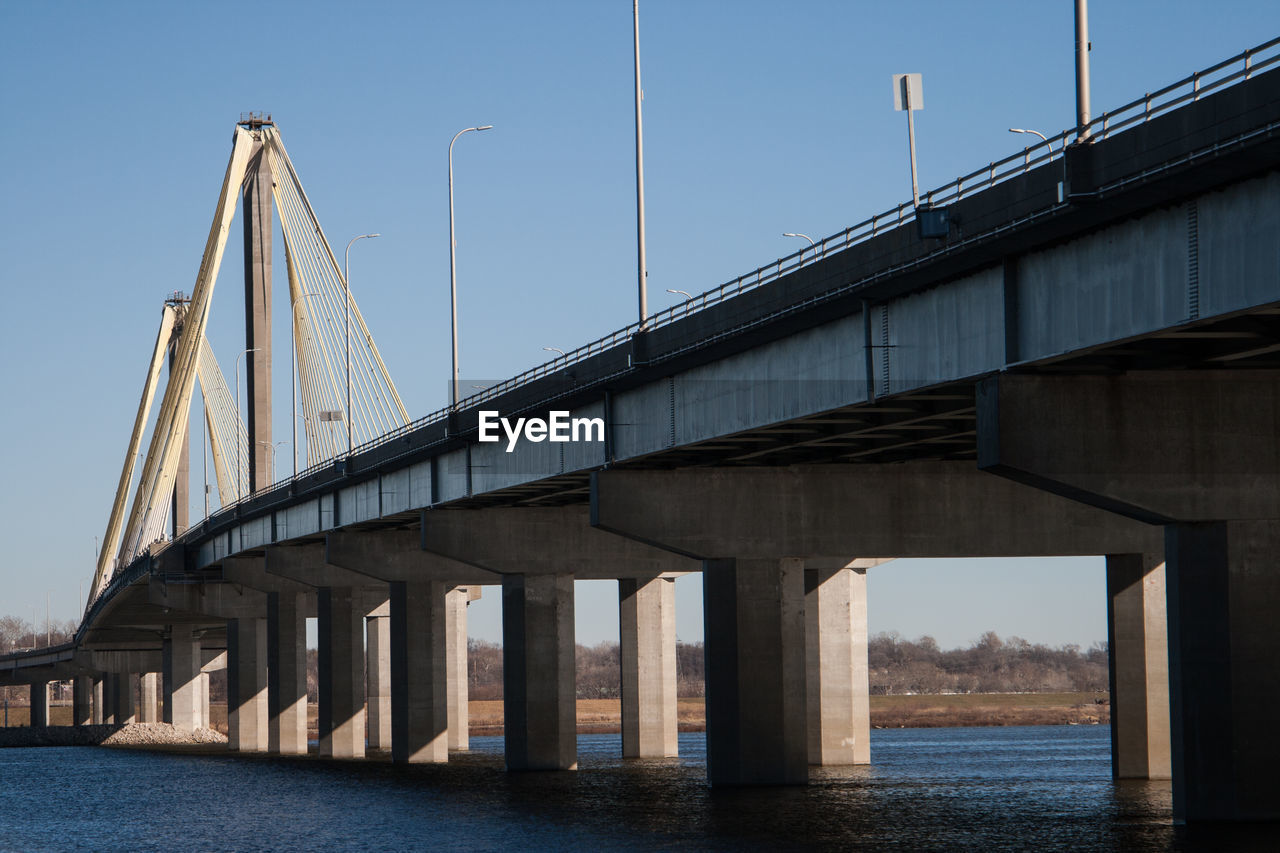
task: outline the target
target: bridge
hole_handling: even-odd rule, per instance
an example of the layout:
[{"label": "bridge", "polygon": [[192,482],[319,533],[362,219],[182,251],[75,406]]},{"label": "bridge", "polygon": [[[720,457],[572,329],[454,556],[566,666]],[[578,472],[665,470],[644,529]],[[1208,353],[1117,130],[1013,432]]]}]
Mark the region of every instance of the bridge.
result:
[{"label": "bridge", "polygon": [[[893,557],[1106,555],[1114,776],[1173,779],[1175,819],[1191,822],[1280,818],[1274,613],[1280,598],[1280,214],[1280,43],[1277,39],[1067,131],[839,233],[413,422],[408,420],[368,330],[355,312],[356,402],[343,398],[342,337],[352,305],[342,272],[269,118],[241,122],[194,291],[166,305],[98,574],[72,644],[0,657],[0,683],[32,684],[33,723],[47,722],[48,681],[75,679],[75,723],[163,719],[189,729],[207,722],[207,672],[226,667],[231,750],[306,753],[305,618],[318,618],[320,755],[346,759],[388,749],[396,762],[441,762],[466,745],[466,604],[484,585],[502,589],[506,767],[513,771],[575,769],[573,579],[618,580],[625,756],[670,757],[676,749],[673,577],[699,571],[704,585],[708,780],[713,785],[804,784],[809,766],[870,762],[866,656],[866,570]],[[284,481],[271,477],[270,288],[272,204],[282,221],[310,468]],[[203,325],[237,196],[242,196],[246,239],[248,422],[228,409],[225,379],[204,356]],[[194,525],[186,518],[188,415],[196,378],[204,396],[223,506]],[[550,419],[555,411],[600,423],[600,434],[560,443],[527,431],[513,443],[482,440],[481,416]],[[130,511],[123,509],[164,354],[171,370]]]}]

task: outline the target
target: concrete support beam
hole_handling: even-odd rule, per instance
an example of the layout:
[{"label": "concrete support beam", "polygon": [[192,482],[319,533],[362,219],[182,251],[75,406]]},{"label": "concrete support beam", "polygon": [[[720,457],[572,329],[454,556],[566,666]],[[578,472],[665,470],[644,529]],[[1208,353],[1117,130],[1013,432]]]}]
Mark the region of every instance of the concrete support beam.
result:
[{"label": "concrete support beam", "polygon": [[77,676],[73,681],[73,725],[78,726],[92,725],[93,721],[93,687],[94,679],[90,676]]},{"label": "concrete support beam", "polygon": [[366,691],[368,732],[367,740],[369,749],[390,751],[392,746],[390,618],[386,616],[369,616],[366,620]]},{"label": "concrete support beam", "polygon": [[870,763],[869,683],[867,633],[866,568],[805,569],[806,668],[808,761],[812,765],[846,765]]},{"label": "concrete support beam", "polygon": [[181,730],[190,731],[206,725],[207,694],[201,694],[201,641],[190,625],[177,624],[172,626],[163,643],[164,720]]},{"label": "concrete support beam", "polygon": [[117,695],[119,688],[119,681],[114,673],[106,673],[103,677],[103,686],[102,690],[103,700],[102,725],[118,725],[116,715],[119,703]]},{"label": "concrete support beam", "polygon": [[1112,767],[1113,778],[1166,779],[1171,777],[1169,669],[1165,566],[1162,560],[1141,555],[1108,555],[1106,565],[1108,596],[1108,635],[1111,707]]},{"label": "concrete support beam", "polygon": [[348,587],[323,587],[318,590],[319,724],[320,756],[334,758],[362,758],[365,754],[365,696],[364,611],[359,590]]},{"label": "concrete support beam", "polygon": [[396,581],[391,583],[389,631],[390,673],[391,745],[393,760],[398,763],[438,763],[447,761],[449,744],[447,692],[448,688],[446,651],[447,595],[445,585],[439,581],[406,582]]},{"label": "concrete support beam", "polygon": [[49,725],[49,712],[50,708],[49,689],[49,683],[45,681],[33,681],[30,686],[30,726],[35,727],[45,727]]},{"label": "concrete support beam", "polygon": [[269,592],[267,609],[268,751],[274,754],[303,755],[307,754],[306,596],[295,592]]},{"label": "concrete support beam", "polygon": [[697,571],[697,562],[639,542],[623,540],[591,527],[588,507],[567,506],[550,508],[487,508],[481,511],[424,511],[422,515],[422,549],[499,574],[571,574],[578,579],[615,579],[623,577],[650,578],[660,574]]},{"label": "concrete support beam", "polygon": [[507,575],[503,582],[504,725],[506,764],[509,771],[577,769],[573,575],[554,575]]},{"label": "concrete support beam", "polygon": [[227,623],[227,692],[229,747],[232,751],[249,752],[263,752],[268,750],[267,644],[267,620],[263,618],[230,619]]},{"label": "concrete support beam", "polygon": [[445,593],[445,655],[448,750],[465,751],[469,749],[469,707],[467,607],[471,597],[469,587],[454,587]]},{"label": "concrete support beam", "polygon": [[1280,518],[1280,447],[1274,439],[1280,432],[1280,371],[1170,371],[1094,377],[1002,376],[983,381],[978,387],[979,467],[1039,488],[1154,524],[1253,518]]},{"label": "concrete support beam", "polygon": [[142,672],[139,677],[139,698],[138,723],[159,723],[159,702],[158,687],[159,677],[157,672]]},{"label": "concrete support beam", "polygon": [[323,557],[325,564],[361,574],[367,578],[390,582],[399,581],[412,582],[441,581],[451,584],[484,585],[501,583],[501,575],[471,564],[441,556],[421,549],[421,532],[408,530],[387,531],[335,531],[327,535]]},{"label": "concrete support beam", "polygon": [[904,465],[842,465],[782,468],[735,468],[658,471],[606,470],[592,474],[592,524],[614,533],[697,558],[774,559],[783,555],[843,559],[853,552],[862,557],[1064,556],[1115,553],[1161,553],[1164,541],[1158,529],[975,470],[971,462],[941,462]]},{"label": "concrete support beam", "polygon": [[101,725],[105,723],[106,714],[105,695],[105,675],[93,677],[91,700],[91,725]]},{"label": "concrete support beam", "polygon": [[619,579],[622,745],[624,758],[657,758],[678,756],[676,677],[676,644],[674,578],[660,577],[647,580]]},{"label": "concrete support beam", "polygon": [[703,568],[708,779],[713,786],[806,784],[808,777],[806,725],[804,578],[803,561],[796,559],[709,559]]}]

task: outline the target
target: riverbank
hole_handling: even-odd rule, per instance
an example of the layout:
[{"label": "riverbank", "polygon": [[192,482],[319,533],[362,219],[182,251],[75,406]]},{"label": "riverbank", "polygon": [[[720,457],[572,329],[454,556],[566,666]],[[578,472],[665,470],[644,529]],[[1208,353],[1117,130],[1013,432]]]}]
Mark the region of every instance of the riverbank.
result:
[{"label": "riverbank", "polygon": [[[1110,723],[1110,707],[1106,693],[1027,693],[1009,694],[878,695],[869,698],[872,728],[927,728],[975,726],[1085,725]],[[585,734],[618,733],[621,729],[621,709],[619,699],[577,700],[578,732]],[[472,700],[469,704],[471,735],[502,735],[503,727],[503,700]],[[705,707],[703,698],[680,698],[677,705],[678,727],[681,732],[705,731]],[[227,733],[226,708],[223,703],[210,703],[210,728],[223,735]],[[9,730],[0,728],[0,745],[5,745],[2,733],[27,726],[28,716],[26,707],[9,707]],[[71,728],[71,708],[54,706],[50,712],[52,728]],[[312,702],[308,708],[309,736],[314,740],[318,735],[318,708]],[[120,730],[119,726],[81,728]]]},{"label": "riverbank", "polygon": [[0,729],[0,747],[87,746],[157,747],[226,744],[227,740],[225,734],[207,729],[198,729],[193,732],[182,731],[166,723],[142,723],[122,726],[118,725],[62,726],[7,728]]}]

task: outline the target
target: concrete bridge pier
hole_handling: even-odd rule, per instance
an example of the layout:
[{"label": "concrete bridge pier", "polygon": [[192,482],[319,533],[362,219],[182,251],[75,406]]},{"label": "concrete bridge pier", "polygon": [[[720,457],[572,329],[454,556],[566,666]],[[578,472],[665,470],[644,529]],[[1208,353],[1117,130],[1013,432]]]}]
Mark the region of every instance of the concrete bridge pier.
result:
[{"label": "concrete bridge pier", "polygon": [[503,578],[502,594],[504,691],[504,730],[507,770],[577,770],[574,611],[573,575],[565,574],[543,575],[508,575]]},{"label": "concrete bridge pier", "polygon": [[[422,550],[420,532],[403,530],[355,533],[336,531],[326,537],[324,562],[340,571],[387,582],[390,590],[388,646],[391,751],[396,762],[417,763],[447,761],[448,750],[468,748],[466,604],[479,594],[479,584],[499,582],[499,575]],[[454,586],[462,580],[470,586]]]},{"label": "concrete bridge pier", "polygon": [[1171,776],[1168,632],[1166,614],[1166,571],[1162,556],[1127,554],[1106,556],[1108,598],[1108,635],[1111,711],[1112,763],[1113,777],[1119,779],[1167,779]]},{"label": "concrete bridge pier", "polygon": [[130,725],[137,722],[137,705],[132,672],[109,672],[106,677],[107,693],[107,723],[118,725]]},{"label": "concrete bridge pier", "polygon": [[164,722],[169,723],[182,730],[191,731],[207,725],[207,694],[202,687],[201,668],[201,639],[191,624],[173,624],[169,629],[163,641]]},{"label": "concrete bridge pier", "polygon": [[1280,608],[1280,460],[1280,372],[1260,371],[1133,372],[1107,377],[1001,376],[981,383],[978,390],[979,464],[992,472],[1134,518],[1164,525],[1171,709],[1171,759],[1175,822],[1280,820],[1280,730],[1275,726],[1273,709],[1280,703],[1275,615]]},{"label": "concrete bridge pier", "polygon": [[307,733],[306,634],[306,608],[305,595],[295,592],[269,592],[267,608],[267,649],[268,753],[289,755],[306,755],[308,746]]},{"label": "concrete bridge pier", "polygon": [[30,697],[29,701],[30,713],[29,723],[33,727],[44,727],[49,725],[49,715],[50,705],[48,681],[32,681],[30,685]]},{"label": "concrete bridge pier", "polygon": [[619,592],[622,720],[622,746],[624,758],[674,757],[678,755],[676,644],[674,578],[661,576],[653,579],[619,579]]},{"label": "concrete bridge pier", "polygon": [[90,721],[92,725],[103,725],[106,717],[105,694],[105,674],[92,677],[91,696],[91,712]]},{"label": "concrete bridge pier", "polygon": [[384,614],[371,614],[366,617],[366,702],[367,706],[368,748],[383,751],[392,751],[391,671],[390,634],[390,619],[389,611]]},{"label": "concrete bridge pier", "polygon": [[363,758],[366,750],[364,621],[365,615],[360,589],[351,587],[320,587],[318,593],[319,755],[329,758]]},{"label": "concrete bridge pier", "polygon": [[255,617],[228,619],[227,624],[227,692],[229,747],[233,751],[252,752],[265,752],[268,748],[267,641],[267,619]]},{"label": "concrete bridge pier", "polygon": [[93,688],[94,680],[92,676],[80,675],[73,678],[73,725],[78,726],[92,725],[93,721]]},{"label": "concrete bridge pier", "polygon": [[139,694],[138,723],[159,723],[159,701],[158,686],[159,678],[157,672],[144,672],[139,675]]},{"label": "concrete bridge pier", "polygon": [[445,640],[446,614],[448,591],[442,581],[396,581],[391,583],[389,635],[391,674],[391,740],[393,760],[398,763],[442,763],[448,761],[449,739],[447,657]]},{"label": "concrete bridge pier", "polygon": [[[698,569],[695,560],[592,528],[587,507],[490,508],[479,512],[422,512],[421,548],[434,554],[500,575],[503,589],[504,710],[508,768],[513,770],[570,769],[577,766],[572,580],[576,579],[636,579],[638,583]],[[642,728],[658,734],[635,741],[656,756],[675,754],[675,738],[666,739],[676,715],[675,689],[660,662],[630,694],[624,692],[623,729],[639,732]],[[636,599],[634,636],[624,627],[623,645],[630,647],[634,637],[637,656],[642,636],[651,651],[666,643],[657,660],[669,660],[674,675],[674,629],[662,626],[674,611],[649,601],[655,593],[661,599],[659,586]],[[624,672],[630,668],[624,655]]]},{"label": "concrete bridge pier", "polygon": [[816,560],[805,563],[806,676],[808,760],[810,765],[846,765],[870,763],[869,675],[868,671],[866,567],[861,560],[847,566],[831,568]]}]

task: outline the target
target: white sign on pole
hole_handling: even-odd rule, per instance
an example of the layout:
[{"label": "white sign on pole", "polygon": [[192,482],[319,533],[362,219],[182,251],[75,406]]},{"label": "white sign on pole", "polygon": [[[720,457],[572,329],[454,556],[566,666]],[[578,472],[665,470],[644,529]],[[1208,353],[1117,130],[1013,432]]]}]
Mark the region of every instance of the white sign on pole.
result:
[{"label": "white sign on pole", "polygon": [[893,80],[894,106],[895,111],[902,111],[904,107],[903,99],[904,91],[904,79],[911,111],[922,110],[923,103],[922,74],[918,73],[911,74],[892,74]]}]

